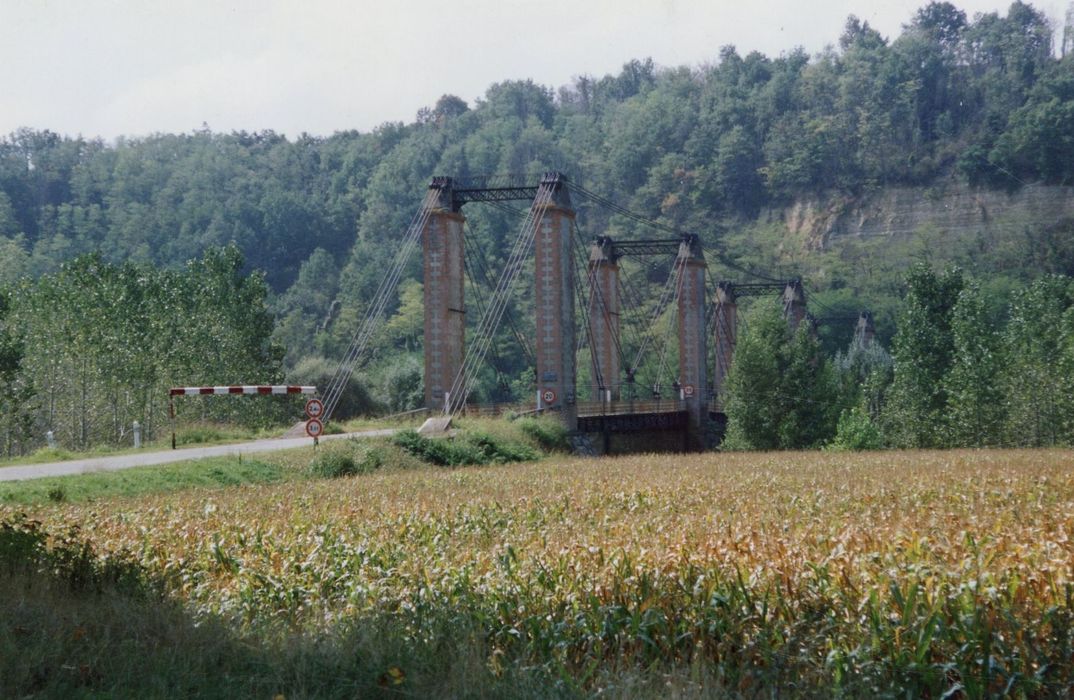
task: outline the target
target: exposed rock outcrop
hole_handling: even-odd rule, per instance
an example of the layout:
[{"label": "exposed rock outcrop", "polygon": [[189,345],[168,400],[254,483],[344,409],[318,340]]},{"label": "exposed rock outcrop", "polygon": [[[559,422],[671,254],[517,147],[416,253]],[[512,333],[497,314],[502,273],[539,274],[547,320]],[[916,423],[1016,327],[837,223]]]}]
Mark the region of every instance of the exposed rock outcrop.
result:
[{"label": "exposed rock outcrop", "polygon": [[783,210],[782,217],[790,233],[805,239],[806,247],[812,249],[824,248],[833,238],[844,236],[889,236],[914,233],[928,227],[957,234],[1007,227],[1049,227],[1063,219],[1074,218],[1074,187],[1028,184],[1012,192],[971,187],[963,183],[949,182],[941,186],[926,188],[891,187],[857,197],[837,193],[825,198],[798,201]]}]

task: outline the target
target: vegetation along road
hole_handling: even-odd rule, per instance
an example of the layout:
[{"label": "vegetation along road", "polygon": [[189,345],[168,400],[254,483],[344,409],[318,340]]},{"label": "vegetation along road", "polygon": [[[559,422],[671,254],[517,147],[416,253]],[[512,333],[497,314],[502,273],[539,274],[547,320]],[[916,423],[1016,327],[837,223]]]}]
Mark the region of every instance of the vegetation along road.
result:
[{"label": "vegetation along road", "polygon": [[[234,444],[197,447],[183,449],[97,457],[31,465],[20,465],[0,468],[0,482],[108,471],[116,471],[134,467],[155,465],[211,457],[248,454],[282,450],[305,446],[311,443],[310,437],[280,439],[276,438],[264,439]],[[378,429],[325,436],[321,440],[331,440],[352,437],[375,437],[392,435],[396,429]]]}]

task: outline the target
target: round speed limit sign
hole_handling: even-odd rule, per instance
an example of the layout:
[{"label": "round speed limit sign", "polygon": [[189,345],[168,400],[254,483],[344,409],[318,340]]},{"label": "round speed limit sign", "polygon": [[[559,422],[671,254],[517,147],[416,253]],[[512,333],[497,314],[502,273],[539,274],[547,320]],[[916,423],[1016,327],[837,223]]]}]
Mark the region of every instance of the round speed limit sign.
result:
[{"label": "round speed limit sign", "polygon": [[307,435],[315,439],[321,436],[323,433],[324,428],[322,422],[316,418],[311,418],[306,424],[306,431]]},{"label": "round speed limit sign", "polygon": [[683,393],[685,397],[692,397],[694,394],[694,386],[689,384],[688,384],[683,387]]},{"label": "round speed limit sign", "polygon": [[546,389],[542,394],[542,398],[545,403],[551,403],[555,402],[556,398],[556,392],[550,389]]},{"label": "round speed limit sign", "polygon": [[310,398],[305,405],[305,412],[308,417],[312,419],[320,418],[324,411],[324,406],[322,400],[315,398]]}]

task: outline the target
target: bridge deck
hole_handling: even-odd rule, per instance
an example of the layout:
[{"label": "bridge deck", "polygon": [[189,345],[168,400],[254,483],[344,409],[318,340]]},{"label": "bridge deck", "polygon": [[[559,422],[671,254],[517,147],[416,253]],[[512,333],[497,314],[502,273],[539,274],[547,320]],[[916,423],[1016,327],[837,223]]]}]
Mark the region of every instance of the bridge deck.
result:
[{"label": "bridge deck", "polygon": [[[672,430],[679,428],[677,414],[686,415],[686,401],[673,399],[647,400],[579,401],[577,407],[579,429],[585,432],[607,430],[617,431],[617,426],[624,426],[623,430],[644,429],[640,424],[647,423],[659,429],[662,425]],[[479,405],[473,404],[465,406],[461,413],[462,417],[493,417],[512,414],[540,413],[530,404],[498,403]],[[722,414],[723,408],[716,400],[709,403],[709,416]],[[422,413],[421,409],[407,413]],[[670,418],[661,418],[657,416],[674,416]],[[640,418],[632,422],[630,418]]]}]

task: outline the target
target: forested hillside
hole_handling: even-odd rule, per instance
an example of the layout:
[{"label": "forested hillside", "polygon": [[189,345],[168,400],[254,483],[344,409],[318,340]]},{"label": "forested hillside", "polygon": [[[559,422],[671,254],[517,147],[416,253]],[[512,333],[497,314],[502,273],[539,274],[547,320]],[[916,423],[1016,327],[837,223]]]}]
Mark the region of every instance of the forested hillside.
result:
[{"label": "forested hillside", "polygon": [[[1053,29],[1041,12],[1018,1],[1006,13],[969,17],[949,3],[929,3],[908,19],[899,37],[884,37],[852,16],[829,50],[813,56],[790,47],[778,57],[714,47],[710,65],[660,68],[647,60],[631,61],[616,75],[579,77],[557,90],[527,81],[495,83],[474,105],[445,94],[408,124],[386,123],[372,132],[289,139],[271,132],[161,134],[111,143],[26,128],[0,140],[0,286],[56,273],[65,261],[94,252],[105,262],[178,268],[210,248],[235,243],[248,269],[263,270],[287,368],[311,376],[325,372],[343,352],[392,253],[392,243],[412,215],[431,176],[562,171],[586,187],[648,217],[700,234],[707,248],[720,248],[745,266],[804,276],[815,298],[838,312],[874,307],[885,339],[893,334],[894,305],[908,261],[923,254],[914,232],[896,234],[879,243],[849,243],[815,252],[789,236],[777,213],[798,201],[834,196],[855,197],[893,186],[927,189],[950,181],[981,190],[1015,191],[1031,183],[1074,185],[1074,57],[1053,57]],[[1070,222],[1056,221],[1049,230],[1020,231],[1017,245],[961,238],[946,245],[943,231],[925,230],[929,258],[969,263],[999,292],[1042,273],[1074,271]],[[371,375],[391,409],[408,407],[420,391],[420,270],[416,263],[382,339]],[[493,269],[518,226],[510,211],[473,207],[469,235]],[[651,234],[632,220],[594,209],[581,211],[582,234],[639,237]],[[523,381],[527,365],[520,350],[503,344],[502,371],[511,381]],[[884,263],[863,275],[859,261],[865,255],[880,255]],[[711,261],[715,276],[732,273]],[[653,274],[643,284],[660,285]]]}]

